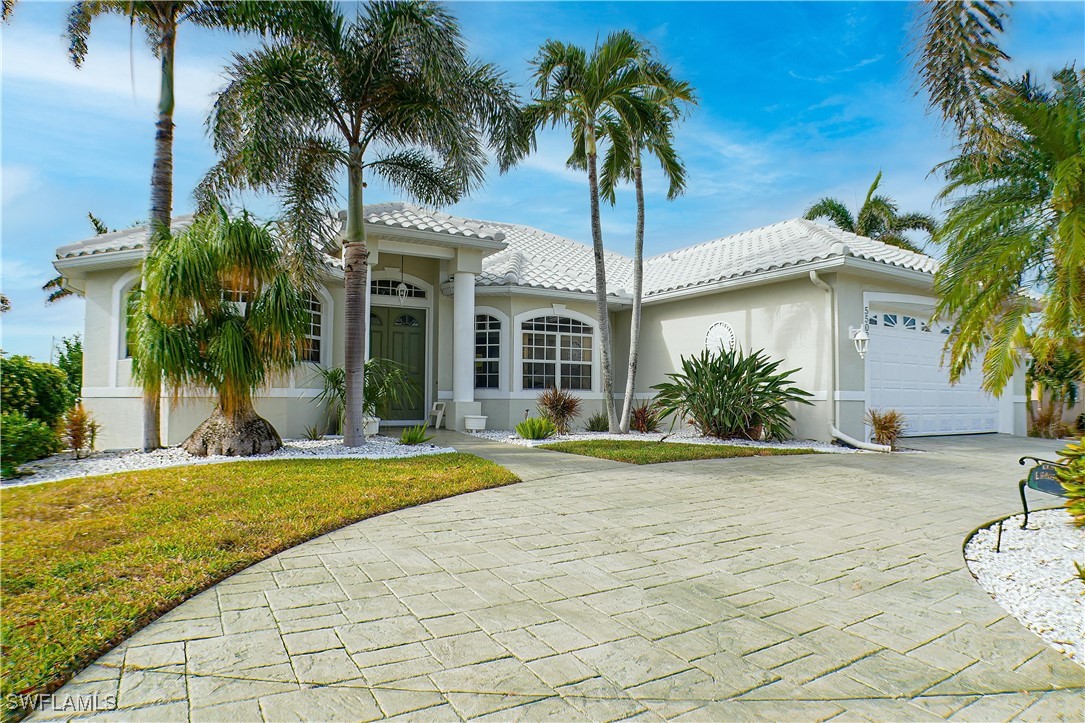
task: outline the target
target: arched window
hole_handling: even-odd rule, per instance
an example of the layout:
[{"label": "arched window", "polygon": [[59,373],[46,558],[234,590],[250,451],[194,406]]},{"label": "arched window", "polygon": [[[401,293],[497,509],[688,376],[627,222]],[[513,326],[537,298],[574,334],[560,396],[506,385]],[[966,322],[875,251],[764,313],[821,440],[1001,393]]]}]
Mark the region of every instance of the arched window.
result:
[{"label": "arched window", "polygon": [[491,315],[481,314],[476,316],[475,331],[475,389],[500,389],[500,343],[501,321]]},{"label": "arched window", "polygon": [[424,299],[426,298],[426,291],[422,288],[414,284],[396,279],[374,279],[371,283],[371,294],[375,296]]},{"label": "arched window", "polygon": [[524,390],[555,387],[565,389],[590,391],[592,387],[593,329],[587,324],[571,318],[559,316],[541,316],[522,322],[522,386]]},{"label": "arched window", "polygon": [[308,326],[306,334],[306,343],[303,350],[302,357],[303,361],[319,364],[322,360],[322,338],[323,304],[315,294],[310,294],[306,301],[306,308],[308,315]]}]

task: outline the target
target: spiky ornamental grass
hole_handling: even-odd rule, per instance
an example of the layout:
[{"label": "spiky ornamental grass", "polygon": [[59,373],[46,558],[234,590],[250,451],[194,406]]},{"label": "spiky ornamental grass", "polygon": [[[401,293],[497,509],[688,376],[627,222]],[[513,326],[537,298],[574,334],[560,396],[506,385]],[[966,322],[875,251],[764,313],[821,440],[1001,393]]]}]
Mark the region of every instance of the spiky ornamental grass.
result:
[{"label": "spiky ornamental grass", "polygon": [[553,387],[540,393],[537,398],[537,407],[540,414],[552,423],[558,434],[567,434],[571,423],[580,413],[581,403],[580,399],[569,391]]},{"label": "spiky ornamental grass", "polygon": [[681,371],[667,375],[669,381],[652,386],[658,393],[656,399],[663,417],[675,415],[672,424],[681,418],[689,418],[703,434],[722,438],[743,437],[754,439],[786,439],[790,434],[790,425],[795,419],[787,404],[811,404],[807,399],[811,394],[793,385],[791,376],[796,370],[778,372],[781,361],[773,361],[760,350],[747,355],[737,348],[725,352],[715,353],[705,350],[696,356],[681,358]]}]

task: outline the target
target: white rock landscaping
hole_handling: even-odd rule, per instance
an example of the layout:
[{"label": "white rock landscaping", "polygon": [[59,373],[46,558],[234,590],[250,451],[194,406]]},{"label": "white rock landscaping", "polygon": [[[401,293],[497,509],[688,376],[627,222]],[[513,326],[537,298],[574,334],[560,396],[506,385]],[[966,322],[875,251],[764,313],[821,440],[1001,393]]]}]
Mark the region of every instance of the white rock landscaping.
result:
[{"label": "white rock landscaping", "polygon": [[170,447],[150,452],[126,451],[97,453],[80,460],[73,459],[70,454],[61,454],[22,465],[21,470],[31,474],[3,481],[3,486],[17,486],[57,481],[71,478],[169,467],[276,459],[393,459],[456,452],[454,448],[430,444],[404,445],[389,437],[377,436],[368,438],[364,445],[354,448],[343,447],[341,436],[331,436],[321,440],[285,440],[282,448],[270,454],[245,457],[216,456],[198,457],[191,455],[179,447]]},{"label": "white rock landscaping", "polygon": [[684,443],[710,445],[746,446],[760,448],[784,448],[807,449],[827,453],[856,453],[860,451],[849,447],[808,440],[764,441],[753,441],[742,439],[724,439],[700,435],[695,430],[687,429],[671,433],[643,433],[632,431],[625,435],[600,432],[573,432],[563,435],[558,435],[542,440],[530,440],[522,438],[515,431],[497,430],[471,433],[475,436],[489,440],[530,447],[561,442],[599,440],[621,440],[634,441]]},{"label": "white rock landscaping", "polygon": [[978,531],[965,546],[965,557],[970,570],[981,586],[1008,612],[1059,651],[1080,663],[1085,663],[1085,589],[1077,576],[1074,561],[1085,564],[1085,532],[1073,527],[1070,515],[1063,508],[1031,512],[1027,530],[1020,529],[1022,514],[1008,518],[1003,522],[1000,552],[995,552],[998,524]]}]

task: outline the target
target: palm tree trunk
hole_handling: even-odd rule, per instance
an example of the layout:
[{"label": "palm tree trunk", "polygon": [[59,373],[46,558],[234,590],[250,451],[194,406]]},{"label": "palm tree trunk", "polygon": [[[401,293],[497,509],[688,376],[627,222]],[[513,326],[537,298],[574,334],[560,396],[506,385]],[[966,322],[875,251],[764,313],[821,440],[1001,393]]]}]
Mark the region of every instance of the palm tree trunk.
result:
[{"label": "palm tree trunk", "polygon": [[345,409],[343,426],[344,446],[355,447],[364,443],[364,383],[365,341],[368,319],[366,315],[365,300],[368,281],[368,252],[364,223],[362,150],[358,144],[351,143],[348,165],[348,192],[347,231],[343,253],[345,296]]},{"label": "palm tree trunk", "polygon": [[633,304],[631,313],[629,359],[624,402],[619,431],[626,433],[630,432],[631,415],[634,398],[639,349],[639,338],[640,334],[643,279],[643,254],[645,215],[645,209],[640,152],[639,148],[634,148],[634,180],[637,208],[637,216],[635,232],[635,248],[633,274]]},{"label": "palm tree trunk", "polygon": [[594,254],[597,315],[600,330],[601,364],[604,404],[608,419],[609,431],[613,433],[618,431],[619,426],[613,402],[613,381],[610,357],[610,328],[607,301],[607,292],[604,248],[601,230],[596,142],[593,124],[589,123],[587,131],[587,152],[590,198],[591,228]]},{"label": "palm tree trunk", "polygon": [[[161,81],[151,186],[150,237],[144,249],[145,258],[152,246],[170,233],[172,214],[173,166],[174,59],[176,36],[176,13],[171,9],[163,28],[159,51],[161,62]],[[143,417],[143,451],[150,451],[161,447],[160,421],[160,382],[151,379],[145,386]]]}]

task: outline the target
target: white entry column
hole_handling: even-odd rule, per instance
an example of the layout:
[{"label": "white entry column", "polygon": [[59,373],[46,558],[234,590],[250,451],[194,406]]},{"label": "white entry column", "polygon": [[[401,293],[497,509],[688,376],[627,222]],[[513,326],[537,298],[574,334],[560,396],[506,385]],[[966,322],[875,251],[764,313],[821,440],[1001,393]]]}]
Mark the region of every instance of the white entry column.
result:
[{"label": "white entry column", "polygon": [[482,415],[482,404],[475,401],[474,388],[475,334],[475,280],[481,269],[482,256],[477,250],[461,248],[457,250],[452,272],[453,280],[452,397],[451,409],[446,413],[446,427],[460,431],[466,431],[465,417]]},{"label": "white entry column", "polygon": [[474,403],[474,338],[475,316],[475,274],[467,271],[455,271],[454,276],[453,292],[454,304],[453,373],[453,401],[457,403]]}]

